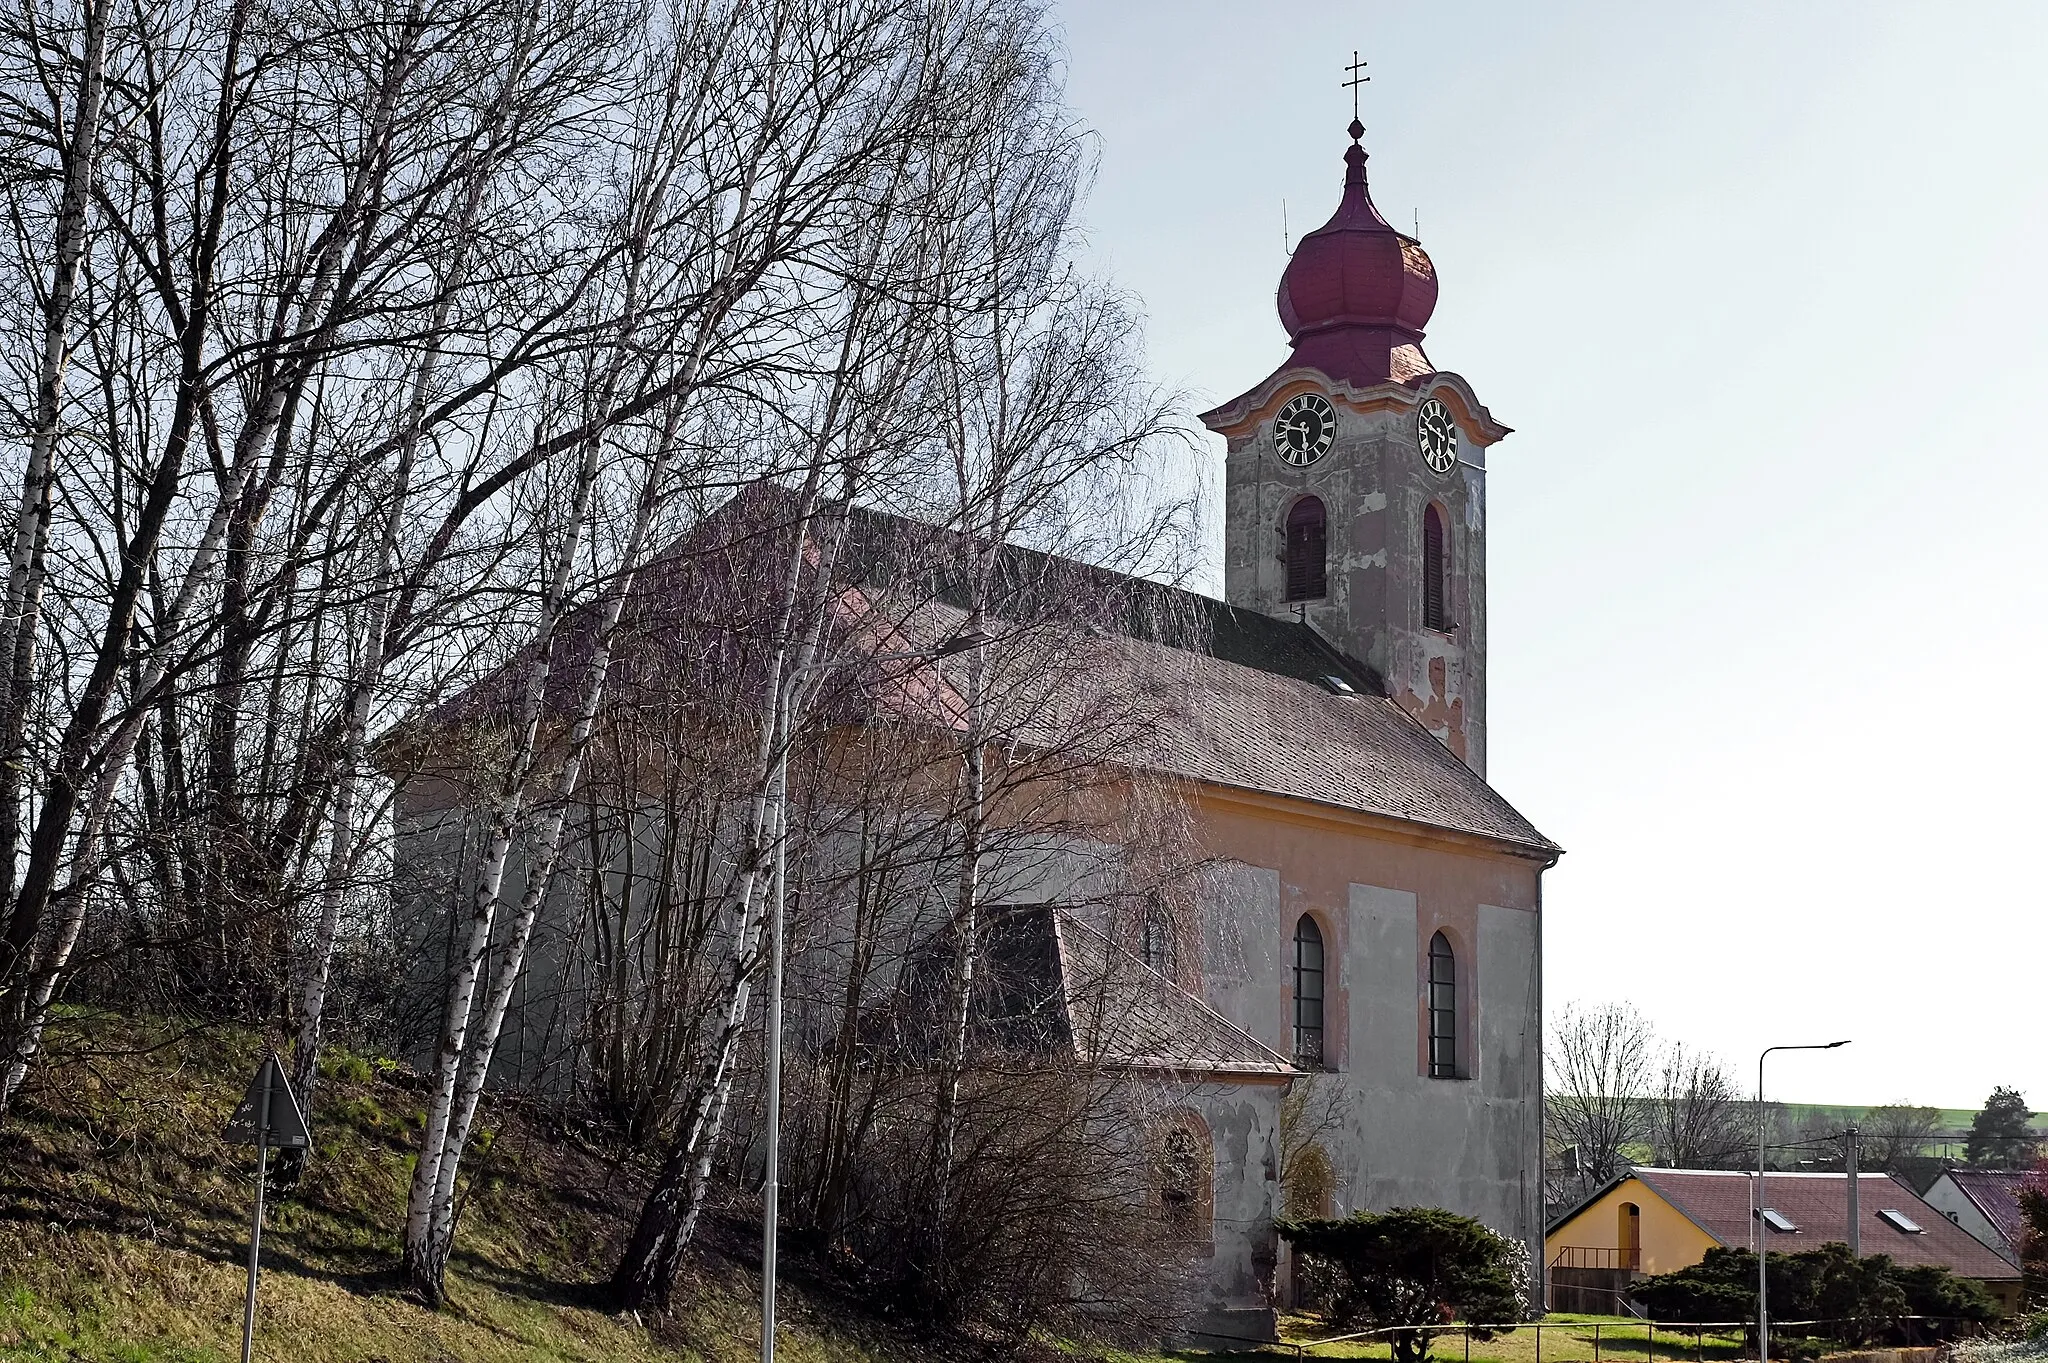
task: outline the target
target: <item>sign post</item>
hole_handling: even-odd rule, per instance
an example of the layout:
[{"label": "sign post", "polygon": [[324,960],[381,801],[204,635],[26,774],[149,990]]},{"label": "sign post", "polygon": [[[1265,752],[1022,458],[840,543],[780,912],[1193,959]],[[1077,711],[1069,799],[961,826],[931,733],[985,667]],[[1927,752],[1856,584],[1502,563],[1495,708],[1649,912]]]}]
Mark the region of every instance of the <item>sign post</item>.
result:
[{"label": "sign post", "polygon": [[308,1129],[294,1094],[274,1052],[266,1049],[262,1064],[249,1089],[224,1129],[223,1138],[231,1142],[256,1145],[257,1152],[254,1208],[249,1251],[241,1355],[242,1363],[251,1363],[259,1271],[260,1242],[263,1223],[269,1152],[273,1148],[307,1148],[310,1143]]}]

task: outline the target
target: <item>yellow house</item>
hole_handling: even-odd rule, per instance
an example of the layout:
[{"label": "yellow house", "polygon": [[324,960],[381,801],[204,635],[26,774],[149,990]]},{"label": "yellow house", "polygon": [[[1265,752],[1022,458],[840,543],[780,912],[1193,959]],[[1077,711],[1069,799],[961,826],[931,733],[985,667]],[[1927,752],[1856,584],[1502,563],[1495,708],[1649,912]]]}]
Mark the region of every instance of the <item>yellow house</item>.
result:
[{"label": "yellow house", "polygon": [[1770,1173],[1761,1182],[1750,1172],[1635,1168],[1618,1178],[1552,1224],[1544,1239],[1549,1305],[1552,1310],[1612,1311],[1635,1278],[1672,1272],[1696,1264],[1715,1245],[1756,1249],[1761,1235],[1772,1252],[1794,1252],[1854,1238],[1860,1254],[1886,1254],[1901,1265],[1934,1264],[1981,1283],[2005,1311],[2017,1304],[2019,1272],[1887,1173],[1859,1174],[1856,1223],[1851,1227],[1846,1173]]}]

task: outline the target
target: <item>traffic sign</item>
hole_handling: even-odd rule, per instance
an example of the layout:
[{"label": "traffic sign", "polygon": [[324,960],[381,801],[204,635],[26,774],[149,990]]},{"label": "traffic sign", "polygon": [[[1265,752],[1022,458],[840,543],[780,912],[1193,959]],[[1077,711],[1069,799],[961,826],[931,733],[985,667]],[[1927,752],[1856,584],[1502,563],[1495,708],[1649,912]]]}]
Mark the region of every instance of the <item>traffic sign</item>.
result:
[{"label": "traffic sign", "polygon": [[[246,1095],[229,1120],[223,1134],[224,1140],[247,1145],[263,1145],[272,1148],[309,1148],[310,1135],[301,1110],[275,1054],[266,1051],[265,1058]],[[264,1113],[268,1113],[267,1130],[258,1131]]]}]

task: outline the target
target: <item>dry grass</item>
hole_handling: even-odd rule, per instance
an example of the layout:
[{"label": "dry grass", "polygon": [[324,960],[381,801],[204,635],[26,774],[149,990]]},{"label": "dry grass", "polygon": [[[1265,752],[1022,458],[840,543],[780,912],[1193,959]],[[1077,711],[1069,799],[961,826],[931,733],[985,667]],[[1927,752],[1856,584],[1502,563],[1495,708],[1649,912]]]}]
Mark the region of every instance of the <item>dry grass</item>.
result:
[{"label": "dry grass", "polygon": [[[754,1279],[740,1264],[710,1262],[682,1294],[687,1309],[655,1329],[609,1314],[589,1285],[607,1273],[640,1191],[631,1164],[513,1112],[490,1113],[451,1276],[451,1307],[432,1313],[400,1293],[390,1276],[420,1103],[402,1071],[338,1053],[318,1096],[315,1155],[300,1186],[267,1223],[257,1357],[305,1363],[671,1363],[754,1357]],[[53,1057],[0,1137],[0,1360],[42,1363],[210,1363],[237,1357],[254,1151],[223,1145],[218,1134],[257,1063],[255,1038],[228,1030],[176,1031],[72,1016],[54,1040]],[[911,1352],[884,1335],[823,1317],[830,1304],[785,1290],[780,1350],[793,1363],[875,1363]]]}]

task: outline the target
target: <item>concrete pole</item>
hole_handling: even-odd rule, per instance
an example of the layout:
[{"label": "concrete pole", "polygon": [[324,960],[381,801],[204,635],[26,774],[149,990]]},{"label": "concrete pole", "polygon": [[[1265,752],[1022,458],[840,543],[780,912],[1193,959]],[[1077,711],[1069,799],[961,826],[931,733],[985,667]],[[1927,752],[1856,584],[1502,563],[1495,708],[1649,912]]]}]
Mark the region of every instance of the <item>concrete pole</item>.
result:
[{"label": "concrete pole", "polygon": [[793,675],[779,688],[775,721],[779,746],[771,781],[771,812],[768,821],[772,841],[769,981],[765,1026],[766,1150],[763,1219],[763,1267],[760,1356],[762,1363],[774,1363],[779,1206],[780,1083],[781,1079],[785,896],[785,848],[790,710],[789,690],[794,681]]},{"label": "concrete pole", "polygon": [[1858,1165],[1858,1130],[1852,1123],[1845,1131],[1845,1164],[1847,1176],[1847,1206],[1848,1226],[1847,1243],[1852,1257],[1860,1258],[1860,1189]]}]

